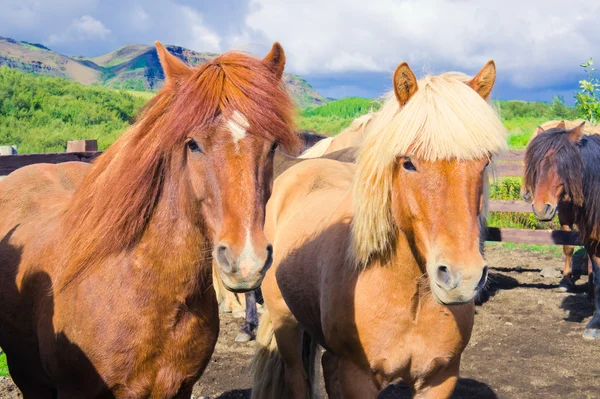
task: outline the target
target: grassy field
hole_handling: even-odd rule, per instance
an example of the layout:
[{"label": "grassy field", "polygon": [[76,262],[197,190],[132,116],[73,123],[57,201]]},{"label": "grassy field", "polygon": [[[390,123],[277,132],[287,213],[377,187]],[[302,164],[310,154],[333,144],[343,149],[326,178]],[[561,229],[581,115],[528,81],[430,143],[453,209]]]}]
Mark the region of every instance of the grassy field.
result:
[{"label": "grassy field", "polygon": [[5,354],[3,352],[0,356],[0,376],[9,376],[8,368]]}]

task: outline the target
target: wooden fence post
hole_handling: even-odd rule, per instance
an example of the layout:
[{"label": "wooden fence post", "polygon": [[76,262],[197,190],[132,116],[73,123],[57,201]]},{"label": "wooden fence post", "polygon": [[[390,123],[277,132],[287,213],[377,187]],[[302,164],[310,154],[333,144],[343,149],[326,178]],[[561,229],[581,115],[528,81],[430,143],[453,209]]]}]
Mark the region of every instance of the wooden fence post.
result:
[{"label": "wooden fence post", "polygon": [[9,145],[5,146],[0,146],[0,155],[14,155],[18,154],[17,149],[17,147],[13,145]]},{"label": "wooden fence post", "polygon": [[98,147],[97,146],[97,140],[76,140],[72,141],[67,141],[67,147],[66,152],[96,152]]}]

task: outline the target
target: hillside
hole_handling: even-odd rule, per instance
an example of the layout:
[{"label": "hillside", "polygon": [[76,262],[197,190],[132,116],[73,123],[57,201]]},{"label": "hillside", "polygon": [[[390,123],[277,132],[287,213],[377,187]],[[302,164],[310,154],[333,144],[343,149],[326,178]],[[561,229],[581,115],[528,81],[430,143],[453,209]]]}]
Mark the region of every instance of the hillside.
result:
[{"label": "hillside", "polygon": [[65,152],[67,140],[84,139],[98,139],[99,149],[105,149],[130,125],[129,121],[138,109],[146,102],[145,98],[123,91],[119,91],[107,88],[86,86],[66,79],[46,76],[37,76],[5,67],[0,67],[0,145],[17,145],[19,153]]},{"label": "hillside", "polygon": [[[155,91],[162,87],[164,80],[164,75],[154,46],[135,44],[128,45],[107,54],[92,58],[81,57],[77,56],[71,57],[56,53],[42,45],[29,43],[8,38],[0,37],[0,66],[5,65],[11,68],[27,72],[64,78],[85,84],[94,84],[112,88],[135,90],[139,91],[148,90]],[[291,94],[300,108],[322,105],[328,101],[311,87],[306,81],[297,75],[285,74],[284,80]],[[196,52],[182,47],[169,45],[166,49],[190,65],[198,65],[215,57],[214,53]]]}]

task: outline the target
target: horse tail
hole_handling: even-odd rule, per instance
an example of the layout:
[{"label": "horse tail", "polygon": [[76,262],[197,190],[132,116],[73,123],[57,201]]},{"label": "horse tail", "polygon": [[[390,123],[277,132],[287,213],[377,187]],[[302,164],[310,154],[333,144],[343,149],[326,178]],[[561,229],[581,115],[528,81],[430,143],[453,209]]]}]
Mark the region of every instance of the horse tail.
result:
[{"label": "horse tail", "polygon": [[[258,347],[251,364],[251,372],[253,381],[251,399],[278,399],[286,397],[285,374],[285,367],[283,359],[278,349],[271,317],[267,309],[265,308],[264,312],[260,319],[256,337],[256,342]],[[319,398],[320,389],[319,385],[319,381],[316,377],[317,373],[317,361],[318,347],[317,343],[308,333],[304,332],[303,339],[302,357],[304,369],[308,378],[308,391],[311,398]]]},{"label": "horse tail", "polygon": [[318,359],[317,355],[319,351],[319,348],[315,339],[311,335],[304,331],[303,338],[303,350],[302,354],[303,364],[308,380],[308,386],[309,398],[315,399],[320,397],[319,379],[315,376],[317,376]]},{"label": "horse tail", "polygon": [[278,349],[271,317],[267,308],[265,307],[264,312],[260,319],[256,337],[257,349],[251,364],[251,371],[253,383],[251,397],[253,399],[277,399],[285,397],[285,386],[284,363]]}]

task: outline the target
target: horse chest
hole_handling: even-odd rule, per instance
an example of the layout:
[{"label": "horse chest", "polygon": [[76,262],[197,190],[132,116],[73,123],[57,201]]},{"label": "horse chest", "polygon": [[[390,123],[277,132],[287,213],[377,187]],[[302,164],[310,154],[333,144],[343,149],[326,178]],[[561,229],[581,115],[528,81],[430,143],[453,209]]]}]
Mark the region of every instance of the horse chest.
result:
[{"label": "horse chest", "polygon": [[[121,290],[119,296],[107,295],[101,300],[78,297],[76,308],[72,306],[66,314],[56,314],[64,328],[57,346],[59,355],[64,358],[61,374],[74,374],[71,360],[75,354],[86,361],[86,379],[95,378],[105,384],[108,391],[120,392],[125,396],[141,397],[145,396],[160,397],[171,397],[186,385],[195,382],[206,366],[216,343],[219,326],[218,311],[214,292],[210,290],[200,297],[180,301],[155,298],[139,301],[140,294],[134,290]],[[117,306],[128,302],[129,306]]]},{"label": "horse chest", "polygon": [[399,287],[384,275],[357,281],[351,295],[339,295],[336,303],[332,303],[330,312],[322,319],[333,321],[324,326],[327,340],[336,354],[368,369],[375,380],[381,387],[400,379],[408,381],[426,378],[457,359],[469,340],[473,321],[473,305],[469,304],[448,308],[437,303],[428,295],[423,295],[414,284],[406,284]]}]

